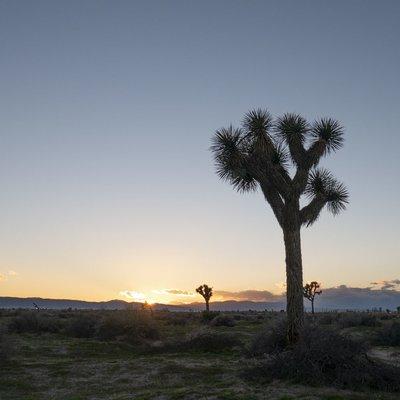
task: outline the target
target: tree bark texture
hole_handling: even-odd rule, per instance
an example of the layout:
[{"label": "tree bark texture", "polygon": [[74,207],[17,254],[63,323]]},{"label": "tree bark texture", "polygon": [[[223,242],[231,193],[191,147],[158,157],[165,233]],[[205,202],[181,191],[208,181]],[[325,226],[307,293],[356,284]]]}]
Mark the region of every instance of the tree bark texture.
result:
[{"label": "tree bark texture", "polygon": [[304,316],[303,295],[303,280],[302,261],[301,248],[300,227],[293,229],[284,229],[284,238],[286,257],[287,298],[287,334],[289,343],[292,344],[296,342],[300,336],[303,325]]}]

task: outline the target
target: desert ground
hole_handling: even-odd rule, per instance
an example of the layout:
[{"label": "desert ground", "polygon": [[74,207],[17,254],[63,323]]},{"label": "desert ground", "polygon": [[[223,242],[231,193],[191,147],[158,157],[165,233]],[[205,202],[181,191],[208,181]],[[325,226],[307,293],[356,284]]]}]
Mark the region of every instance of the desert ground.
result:
[{"label": "desert ground", "polygon": [[[279,325],[285,315],[276,312],[206,313],[180,313],[148,310],[104,311],[43,311],[2,310],[1,315],[1,348],[0,398],[4,400],[13,399],[35,400],[40,399],[75,400],[94,399],[274,399],[278,400],[301,399],[341,400],[398,399],[398,388],[384,385],[377,390],[350,382],[335,382],[323,386],[303,381],[304,377],[278,379],[257,373],[261,370],[260,364],[279,340]],[[391,368],[400,365],[399,318],[397,314],[344,312],[316,314],[308,317],[310,323],[357,341],[371,344],[367,351],[370,360],[383,363]]]}]

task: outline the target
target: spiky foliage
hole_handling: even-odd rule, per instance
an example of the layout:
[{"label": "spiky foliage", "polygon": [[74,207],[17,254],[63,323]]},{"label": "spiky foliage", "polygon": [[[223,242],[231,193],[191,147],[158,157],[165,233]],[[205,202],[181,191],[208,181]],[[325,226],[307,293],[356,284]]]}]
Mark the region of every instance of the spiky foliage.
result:
[{"label": "spiky foliage", "polygon": [[240,129],[235,129],[231,126],[217,131],[213,139],[211,149],[213,152],[217,161],[217,173],[220,178],[229,182],[240,192],[253,191],[257,188],[256,182],[248,170],[246,163],[246,159],[248,155],[246,151],[244,135]]},{"label": "spiky foliage", "polygon": [[320,290],[320,284],[315,281],[310,282],[312,283],[307,283],[304,287],[303,289],[303,293],[304,297],[310,301],[312,306],[312,312],[314,315],[314,304],[315,296],[318,295],[322,294],[322,290]]},{"label": "spiky foliage", "polygon": [[[279,223],[283,223],[282,214],[285,204],[296,196],[306,195],[310,200],[310,204],[301,210],[301,223],[308,226],[317,220],[321,210],[326,205],[328,210],[335,215],[346,208],[348,201],[348,193],[344,185],[336,180],[328,170],[316,168],[322,157],[339,149],[343,143],[343,128],[338,121],[328,118],[323,118],[310,125],[301,115],[290,113],[285,114],[274,121],[270,113],[265,110],[257,109],[247,113],[243,119],[241,128],[228,127],[218,130],[212,140],[211,152],[213,152],[218,174],[220,178],[229,182],[240,192],[253,191],[260,187],[278,219]],[[293,167],[296,171],[291,179],[289,172]]]},{"label": "spiky foliage", "polygon": [[[329,171],[317,167],[323,157],[336,151],[342,146],[344,129],[339,122],[329,118],[323,118],[311,124],[298,114],[288,113],[274,120],[267,110],[258,109],[249,112],[245,115],[240,128],[229,127],[218,130],[213,138],[211,149],[214,155],[218,175],[233,185],[240,192],[253,191],[260,188],[273,211],[283,231],[286,251],[288,334],[288,339],[293,343],[298,339],[303,319],[303,292],[300,230],[302,226],[309,226],[316,221],[325,205],[334,216],[345,209],[348,202],[348,193],[344,185],[335,179]],[[310,200],[306,206],[300,207],[302,195]]]},{"label": "spiky foliage", "polygon": [[213,294],[213,288],[208,286],[207,284],[203,284],[196,288],[196,292],[200,294],[204,299],[206,303],[206,310],[209,311],[209,302]]},{"label": "spiky foliage", "polygon": [[342,147],[343,143],[343,137],[344,129],[339,122],[330,118],[323,118],[314,122],[311,131],[311,136],[313,144],[321,142],[325,145],[324,153],[330,153],[336,151]]}]

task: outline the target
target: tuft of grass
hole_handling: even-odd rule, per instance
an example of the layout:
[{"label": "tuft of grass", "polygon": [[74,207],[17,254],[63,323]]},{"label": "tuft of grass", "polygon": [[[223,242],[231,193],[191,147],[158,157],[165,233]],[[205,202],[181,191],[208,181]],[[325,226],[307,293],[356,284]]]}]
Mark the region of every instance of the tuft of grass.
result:
[{"label": "tuft of grass", "polygon": [[392,321],[386,324],[379,330],[375,334],[373,341],[375,344],[385,346],[400,346],[400,321]]}]

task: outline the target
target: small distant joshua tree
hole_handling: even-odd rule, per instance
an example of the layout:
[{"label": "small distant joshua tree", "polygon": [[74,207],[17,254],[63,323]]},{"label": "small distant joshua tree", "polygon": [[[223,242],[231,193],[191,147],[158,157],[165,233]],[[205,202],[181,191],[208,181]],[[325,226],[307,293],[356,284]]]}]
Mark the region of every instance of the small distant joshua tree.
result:
[{"label": "small distant joshua tree", "polygon": [[305,298],[309,300],[311,303],[312,310],[312,314],[314,314],[314,303],[315,297],[316,295],[320,295],[323,291],[318,289],[320,289],[320,285],[317,281],[312,281],[312,282],[308,284],[308,283],[304,286],[304,290],[303,294]]},{"label": "small distant joshua tree", "polygon": [[204,284],[196,288],[196,292],[200,294],[204,299],[206,304],[206,310],[208,313],[209,309],[209,303],[212,296],[213,295],[212,288],[205,284]]},{"label": "small distant joshua tree", "polygon": [[[214,155],[218,174],[220,178],[229,182],[238,192],[249,192],[261,189],[266,201],[270,205],[283,233],[286,254],[287,308],[287,338],[290,343],[296,342],[301,334],[304,318],[303,293],[303,272],[301,248],[301,227],[315,224],[324,206],[335,215],[346,208],[348,201],[348,193],[344,185],[335,179],[330,172],[323,168],[317,168],[321,159],[342,147],[344,130],[339,122],[330,118],[322,118],[310,124],[301,115],[288,113],[274,120],[268,111],[259,109],[247,112],[240,128],[228,127],[217,130],[213,138],[211,149]],[[303,205],[301,201],[305,197],[309,199],[308,204]]]}]

